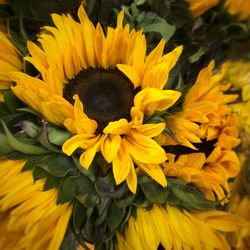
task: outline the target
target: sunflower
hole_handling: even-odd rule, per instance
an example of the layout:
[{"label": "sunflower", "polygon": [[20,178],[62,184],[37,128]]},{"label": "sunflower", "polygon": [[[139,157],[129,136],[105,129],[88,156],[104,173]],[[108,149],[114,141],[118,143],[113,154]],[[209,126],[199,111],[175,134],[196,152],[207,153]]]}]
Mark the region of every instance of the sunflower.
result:
[{"label": "sunflower", "polygon": [[21,71],[22,69],[22,63],[20,59],[18,54],[18,50],[16,48],[12,43],[5,32],[0,30],[0,100],[2,103],[3,99],[2,91],[6,89],[10,88],[11,82],[10,76],[10,72],[15,71]]},{"label": "sunflower", "polygon": [[130,30],[128,25],[123,26],[123,11],[118,15],[116,28],[108,27],[106,36],[100,24],[94,27],[81,5],[78,12],[80,23],[73,20],[71,16],[53,14],[52,18],[56,27],[44,26],[44,31],[38,37],[38,44],[28,42],[28,48],[31,56],[25,59],[35,66],[40,73],[40,77],[33,77],[23,73],[12,73],[12,79],[17,84],[11,88],[15,95],[31,107],[42,114],[49,122],[65,127],[75,135],[64,143],[62,149],[65,154],[72,155],[78,148],[82,150],[80,158],[80,163],[85,169],[89,168],[96,154],[100,152],[108,164],[112,164],[113,173],[117,185],[125,180],[130,190],[135,194],[137,186],[137,175],[135,169],[146,173],[163,186],[168,185],[160,164],[167,160],[164,149],[153,139],[165,129],[165,123],[145,124],[144,118],[165,110],[172,106],[180,98],[181,93],[173,90],[164,90],[170,70],[174,67],[182,51],[182,46],[178,47],[168,54],[163,55],[165,41],[161,40],[159,45],[146,57],[146,39],[141,31]]},{"label": "sunflower", "polygon": [[126,249],[130,250],[135,249],[142,250],[156,250],[160,246],[166,249],[230,249],[229,246],[221,232],[232,232],[237,230],[245,224],[232,215],[228,213],[220,211],[195,212],[191,212],[184,210],[182,211],[175,207],[170,205],[165,206],[155,205],[149,212],[143,208],[137,209],[136,218],[132,217],[130,218],[123,234],[123,236],[118,233],[116,235],[117,238],[116,249],[121,250]]},{"label": "sunflower", "polygon": [[67,203],[58,206],[56,203],[57,195],[57,190],[53,189],[47,191],[43,191],[44,183],[44,179],[34,182],[31,171],[20,172],[21,171],[26,161],[22,160],[17,161],[1,159],[0,162],[0,177],[1,181],[0,198],[0,229],[1,233],[0,246],[1,249],[59,249],[64,237],[72,210],[72,207]]},{"label": "sunflower", "polygon": [[179,144],[196,150],[195,143],[201,143],[201,139],[205,139],[210,141],[218,137],[220,130],[228,116],[232,112],[228,104],[236,100],[239,96],[225,93],[230,87],[232,85],[228,82],[224,82],[225,70],[225,65],[220,72],[214,74],[213,72],[215,65],[213,60],[208,66],[200,71],[196,81],[188,91],[184,99],[182,106],[182,111],[168,116],[166,120],[167,127],[172,131],[175,136],[175,139],[166,133],[161,134],[158,138],[160,144],[165,145],[174,145]]},{"label": "sunflower", "polygon": [[200,16],[210,9],[217,5],[218,4],[220,0],[187,0],[188,1],[190,6],[189,9],[189,10],[193,16],[193,17],[197,17]]},{"label": "sunflower", "polygon": [[241,99],[236,103],[232,105],[233,111],[237,114],[239,122],[239,127],[241,128],[242,132],[246,133],[250,135],[250,78],[249,80],[250,72],[250,63],[246,61],[242,60],[237,60],[239,61],[228,61],[227,64],[227,71],[226,75],[228,78],[233,84],[233,89],[238,90],[241,92]]},{"label": "sunflower", "polygon": [[220,73],[213,74],[214,66],[214,62],[211,62],[208,67],[202,69],[194,85],[190,88],[185,97],[182,107],[183,110],[168,116],[166,120],[167,127],[172,131],[174,137],[164,132],[157,139],[159,143],[165,147],[168,153],[168,160],[165,164],[164,172],[168,176],[176,176],[188,183],[192,182],[204,192],[209,199],[213,199],[217,198],[221,200],[225,199],[225,192],[229,193],[228,180],[236,176],[240,170],[240,163],[236,154],[233,150],[240,142],[237,126],[237,120],[228,104],[237,99],[238,95],[224,94],[230,88],[231,84],[223,80],[225,73],[225,68],[222,69]]},{"label": "sunflower", "polygon": [[225,7],[231,15],[235,15],[237,16],[239,20],[245,20],[249,19],[250,15],[250,2],[245,0],[226,0],[225,3]]}]

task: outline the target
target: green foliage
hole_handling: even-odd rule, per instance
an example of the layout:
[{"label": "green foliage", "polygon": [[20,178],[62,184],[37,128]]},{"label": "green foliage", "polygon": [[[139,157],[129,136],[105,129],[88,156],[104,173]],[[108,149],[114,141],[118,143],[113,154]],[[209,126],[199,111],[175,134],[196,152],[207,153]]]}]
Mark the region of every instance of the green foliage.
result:
[{"label": "green foliage", "polygon": [[8,29],[8,32],[12,40],[24,57],[27,53],[26,43],[28,39],[34,38],[35,35],[40,32],[40,27],[47,25],[53,25],[51,17],[51,13],[56,13],[60,14],[65,13],[71,13],[72,15],[76,15],[77,10],[81,3],[81,0],[73,0],[75,1],[63,0],[58,1],[44,0],[40,1],[34,0],[7,0],[8,5],[0,5],[0,21],[6,25]]}]

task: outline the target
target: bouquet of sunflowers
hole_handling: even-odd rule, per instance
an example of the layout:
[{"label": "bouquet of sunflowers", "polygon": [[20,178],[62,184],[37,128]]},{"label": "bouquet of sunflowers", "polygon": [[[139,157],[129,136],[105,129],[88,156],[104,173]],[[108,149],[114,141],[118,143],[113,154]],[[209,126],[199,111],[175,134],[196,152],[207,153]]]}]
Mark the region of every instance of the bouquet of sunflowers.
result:
[{"label": "bouquet of sunflowers", "polygon": [[0,243],[0,249],[17,250],[81,250],[85,249],[106,250],[203,250],[250,249],[250,12],[250,0],[141,0],[0,0]]}]

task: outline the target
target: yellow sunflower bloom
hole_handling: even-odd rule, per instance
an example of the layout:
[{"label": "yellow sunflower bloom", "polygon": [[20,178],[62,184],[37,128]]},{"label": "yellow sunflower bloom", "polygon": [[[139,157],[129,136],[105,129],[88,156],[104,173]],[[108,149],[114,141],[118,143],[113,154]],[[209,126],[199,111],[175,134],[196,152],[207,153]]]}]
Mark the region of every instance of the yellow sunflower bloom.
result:
[{"label": "yellow sunflower bloom", "polygon": [[12,43],[7,36],[5,32],[0,30],[0,99],[1,103],[3,101],[3,97],[1,91],[10,87],[11,81],[10,76],[10,72],[21,71],[22,69],[22,63],[18,55],[18,51]]},{"label": "yellow sunflower bloom", "polygon": [[250,76],[250,63],[246,61],[242,60],[238,60],[240,61],[231,61],[227,62],[227,71],[226,75],[232,83],[233,84],[233,88],[237,90],[241,90],[241,100],[234,104],[232,106],[233,111],[237,114],[239,122],[239,127],[241,128],[242,132],[246,133],[250,135]]},{"label": "yellow sunflower bloom", "polygon": [[250,15],[250,2],[247,0],[226,0],[225,3],[225,7],[231,15],[235,15],[237,16],[239,20],[245,20],[249,19]]},{"label": "yellow sunflower bloom", "polygon": [[54,250],[59,249],[64,237],[72,211],[72,207],[67,203],[60,205],[56,205],[57,191],[53,189],[43,192],[44,180],[34,182],[31,171],[20,172],[26,161],[21,160],[16,161],[0,159],[0,182],[1,186],[0,193],[0,230],[1,234],[0,245],[0,249],[47,249]]},{"label": "yellow sunflower bloom", "polygon": [[[195,83],[187,93],[184,100],[183,106],[183,110],[167,117],[166,123],[168,128],[175,134],[175,139],[166,133],[163,133],[157,138],[159,143],[166,146],[171,145],[178,145],[193,149],[193,154],[182,153],[177,160],[173,154],[168,154],[168,160],[165,164],[165,174],[168,176],[176,176],[188,183],[192,182],[206,194],[207,198],[214,200],[216,198],[224,202],[226,197],[229,192],[228,180],[236,176],[240,170],[240,163],[236,153],[232,150],[240,143],[237,120],[235,115],[232,115],[232,111],[228,104],[237,99],[238,95],[231,95],[223,93],[228,90],[231,85],[228,83],[223,83],[223,79],[225,72],[225,68],[223,68],[221,73],[213,74],[214,62],[211,62],[208,67],[201,71]],[[180,154],[177,148],[175,153]],[[195,153],[196,149],[200,152]]]},{"label": "yellow sunflower bloom", "polygon": [[209,65],[209,66],[201,70],[195,83],[187,93],[182,106],[183,111],[168,116],[166,122],[168,128],[174,133],[176,140],[171,137],[167,133],[163,133],[158,139],[160,144],[165,145],[176,145],[177,143],[191,148],[196,149],[194,145],[196,143],[201,143],[201,139],[213,140],[218,137],[221,128],[232,112],[227,104],[236,100],[238,96],[224,93],[230,88],[231,84],[229,83],[223,83],[222,80],[225,74],[225,66],[220,73],[213,74],[214,66],[213,60]]},{"label": "yellow sunflower bloom", "polygon": [[16,96],[40,113],[49,121],[60,126],[64,126],[75,135],[63,144],[63,153],[70,155],[79,148],[85,151],[80,155],[80,162],[83,167],[88,169],[97,153],[100,152],[108,163],[111,163],[116,184],[126,181],[130,190],[135,193],[137,185],[137,175],[135,168],[146,173],[163,186],[167,185],[165,176],[159,164],[166,160],[166,154],[162,147],[153,139],[165,129],[165,123],[151,124],[143,124],[144,117],[167,109],[177,101],[181,94],[177,91],[163,89],[167,81],[170,70],[174,67],[182,51],[182,46],[178,47],[170,53],[163,55],[165,43],[163,39],[159,44],[149,55],[146,55],[146,39],[141,31],[130,30],[128,25],[123,27],[123,10],[118,16],[116,28],[108,27],[106,36],[100,24],[94,27],[87,16],[82,5],[78,12],[80,23],[74,21],[70,15],[52,15],[53,20],[56,27],[44,27],[45,32],[39,35],[38,39],[39,45],[28,41],[28,47],[31,57],[25,58],[37,68],[41,75],[40,79],[21,73],[12,74],[12,79],[17,83],[12,89]]},{"label": "yellow sunflower bloom", "polygon": [[212,210],[207,212],[189,212],[185,210],[182,211],[175,207],[169,205],[165,208],[156,204],[152,209],[148,211],[142,208],[138,208],[136,218],[132,217],[129,220],[124,232],[123,236],[118,233],[116,234],[117,238],[116,249],[121,250],[127,249],[128,250],[156,250],[160,246],[166,249],[172,249],[176,250],[183,249],[221,249],[225,250],[230,248],[226,240],[221,232],[233,232],[244,226],[244,223],[237,218],[230,214],[225,212]]},{"label": "yellow sunflower bloom", "polygon": [[193,16],[193,17],[197,17],[200,16],[210,9],[217,5],[218,4],[220,0],[186,0],[188,1],[190,6],[189,9],[189,10]]}]

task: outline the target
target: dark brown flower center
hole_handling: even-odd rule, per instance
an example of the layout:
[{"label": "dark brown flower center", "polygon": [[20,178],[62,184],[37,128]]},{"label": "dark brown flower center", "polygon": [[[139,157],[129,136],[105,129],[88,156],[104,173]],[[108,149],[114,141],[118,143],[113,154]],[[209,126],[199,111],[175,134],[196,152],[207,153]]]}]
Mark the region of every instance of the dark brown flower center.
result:
[{"label": "dark brown flower center", "polygon": [[64,97],[73,104],[73,96],[77,93],[84,106],[84,111],[88,117],[97,121],[98,125],[98,131],[100,132],[107,126],[109,122],[118,120],[124,118],[130,121],[130,110],[133,106],[133,102],[136,91],[133,86],[133,85],[126,76],[116,69],[109,70],[99,69],[90,69],[85,71],[81,71],[75,78],[69,81],[64,90]]}]

